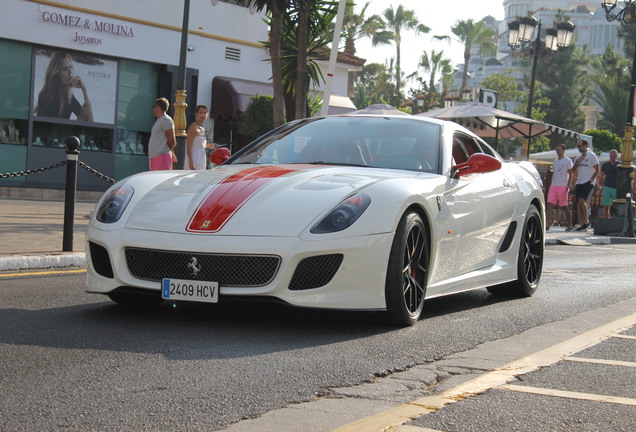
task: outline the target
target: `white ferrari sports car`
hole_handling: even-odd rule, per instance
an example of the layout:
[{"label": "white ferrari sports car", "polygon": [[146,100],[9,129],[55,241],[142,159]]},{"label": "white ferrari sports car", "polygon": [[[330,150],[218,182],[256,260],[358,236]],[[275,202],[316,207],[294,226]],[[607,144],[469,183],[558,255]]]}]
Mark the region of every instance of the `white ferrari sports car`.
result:
[{"label": "white ferrari sports car", "polygon": [[93,213],[87,231],[87,292],[105,294],[118,303],[130,305],[152,304],[166,300],[220,303],[241,297],[247,299],[274,299],[299,307],[381,311],[393,325],[413,325],[421,316],[425,299],[486,287],[493,294],[529,296],[536,290],[541,277],[544,248],[544,199],[540,177],[532,163],[503,160],[490,146],[469,131],[452,122],[409,116],[342,115],[302,119],[280,126],[239,151],[222,165],[208,171],[159,171],[136,174],[117,183],[104,194]]}]

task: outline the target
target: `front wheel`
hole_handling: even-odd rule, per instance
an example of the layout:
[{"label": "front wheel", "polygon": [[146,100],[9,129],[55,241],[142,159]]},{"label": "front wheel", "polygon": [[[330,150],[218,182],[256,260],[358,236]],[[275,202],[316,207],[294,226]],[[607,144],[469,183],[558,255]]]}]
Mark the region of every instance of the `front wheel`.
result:
[{"label": "front wheel", "polygon": [[428,277],[429,254],[426,229],[418,213],[413,212],[405,215],[399,224],[392,244],[387,271],[385,286],[385,293],[387,310],[386,317],[390,324],[401,326],[412,326],[417,322],[421,315],[423,309]]},{"label": "front wheel", "polygon": [[522,297],[527,297],[532,296],[538,287],[542,271],[543,258],[544,252],[544,225],[539,211],[535,205],[530,205],[524,223],[521,235],[519,251],[517,261],[517,279],[508,283],[488,288],[489,292],[498,295],[508,295]]}]

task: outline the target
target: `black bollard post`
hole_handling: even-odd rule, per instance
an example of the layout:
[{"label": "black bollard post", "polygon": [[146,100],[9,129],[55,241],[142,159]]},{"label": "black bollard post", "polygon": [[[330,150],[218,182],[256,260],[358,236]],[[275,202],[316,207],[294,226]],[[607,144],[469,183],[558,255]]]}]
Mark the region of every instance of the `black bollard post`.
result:
[{"label": "black bollard post", "polygon": [[632,238],[634,237],[634,218],[632,197],[630,193],[626,193],[626,218],[625,223],[624,236]]},{"label": "black bollard post", "polygon": [[74,213],[76,192],[77,180],[77,165],[79,152],[77,149],[80,144],[79,138],[72,136],[67,139],[66,144],[68,149],[66,152],[67,156],[66,173],[65,198],[64,218],[63,239],[62,251],[73,251],[73,241]]}]

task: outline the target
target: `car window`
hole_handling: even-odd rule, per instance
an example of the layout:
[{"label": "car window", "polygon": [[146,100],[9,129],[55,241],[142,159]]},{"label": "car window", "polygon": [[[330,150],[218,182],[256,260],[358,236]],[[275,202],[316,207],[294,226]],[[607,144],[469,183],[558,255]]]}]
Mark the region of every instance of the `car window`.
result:
[{"label": "car window", "polygon": [[240,151],[229,163],[284,164],[342,164],[433,172],[438,172],[439,162],[441,128],[439,124],[407,118],[352,116],[304,119],[278,130],[254,142],[247,148]]},{"label": "car window", "polygon": [[453,146],[452,153],[455,165],[466,162],[471,155],[475,153],[484,153],[479,143],[469,136],[461,134],[455,134],[453,138]]}]

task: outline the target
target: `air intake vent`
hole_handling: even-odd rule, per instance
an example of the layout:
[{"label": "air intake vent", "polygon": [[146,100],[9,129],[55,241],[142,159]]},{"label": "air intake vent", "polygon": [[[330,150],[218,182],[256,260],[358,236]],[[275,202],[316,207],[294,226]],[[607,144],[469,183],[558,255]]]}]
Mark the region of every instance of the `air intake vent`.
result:
[{"label": "air intake vent", "polygon": [[235,61],[240,61],[240,57],[241,53],[240,49],[236,48],[226,47],[225,54],[225,59]]},{"label": "air intake vent", "polygon": [[303,259],[298,265],[289,286],[289,290],[303,290],[317,288],[325,285],[331,281],[342,263],[343,258],[342,254],[325,255],[315,256]]}]

